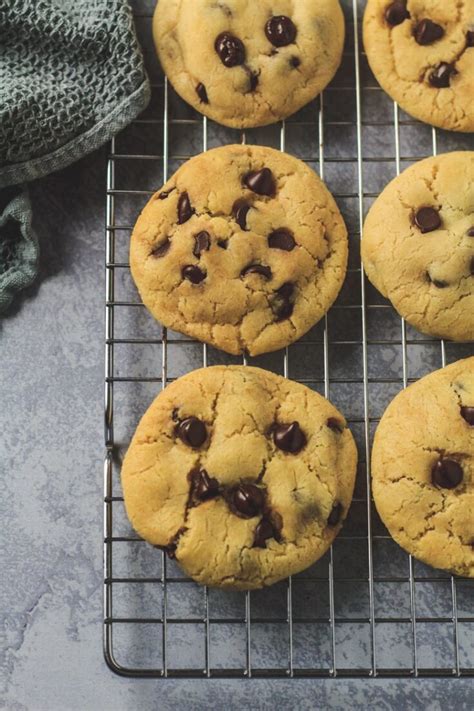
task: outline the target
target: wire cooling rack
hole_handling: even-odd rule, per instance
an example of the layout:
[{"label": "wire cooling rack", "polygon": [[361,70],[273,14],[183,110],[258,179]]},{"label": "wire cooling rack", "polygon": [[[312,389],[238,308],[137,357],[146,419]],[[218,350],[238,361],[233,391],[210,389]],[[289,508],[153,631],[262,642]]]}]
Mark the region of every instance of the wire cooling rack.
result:
[{"label": "wire cooling rack", "polygon": [[[136,22],[153,82],[153,99],[147,111],[110,144],[107,175],[106,244],[106,309],[104,531],[104,642],[106,662],[119,674],[138,677],[282,677],[470,676],[474,675],[473,582],[430,569],[404,553],[393,541],[377,516],[370,494],[369,456],[374,429],[389,401],[410,382],[447,363],[474,352],[473,344],[451,344],[425,338],[405,324],[365,279],[359,259],[359,241],[365,213],[386,183],[411,163],[432,153],[470,147],[468,137],[437,131],[412,120],[387,98],[371,75],[361,45],[360,30],[364,1],[346,0],[347,40],[342,67],[332,84],[319,99],[282,125],[240,133],[217,126],[196,114],[177,97],[157,66],[149,31],[153,0],[135,0]],[[148,198],[184,160],[213,146],[240,141],[277,146],[303,159],[320,174],[336,197],[350,230],[350,267],[344,290],[326,318],[298,343],[279,353],[248,361],[295,379],[326,395],[345,413],[359,446],[360,461],[354,499],[346,525],[327,555],[308,570],[267,590],[248,593],[230,593],[200,587],[187,579],[173,561],[135,536],[125,516],[119,478],[120,461],[141,415],[161,387],[192,369],[218,363],[234,363],[238,360],[159,327],[139,301],[129,273],[128,244],[133,222]]]}]

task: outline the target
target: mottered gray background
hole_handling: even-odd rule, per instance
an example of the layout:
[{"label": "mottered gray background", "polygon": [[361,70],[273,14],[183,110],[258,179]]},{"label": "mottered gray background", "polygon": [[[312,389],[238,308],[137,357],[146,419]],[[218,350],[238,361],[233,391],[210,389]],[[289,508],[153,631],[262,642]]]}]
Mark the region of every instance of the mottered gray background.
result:
[{"label": "mottered gray background", "polygon": [[[41,248],[41,274],[36,284],[12,308],[0,328],[1,359],[0,378],[2,559],[0,661],[1,705],[13,711],[231,707],[334,708],[469,708],[472,704],[472,681],[461,679],[134,680],[117,677],[106,667],[102,655],[102,517],[105,189],[107,148],[36,184],[31,189]],[[364,669],[371,666],[370,624],[350,621],[368,617],[368,582],[345,582],[342,577],[368,577],[367,526],[363,408],[361,283],[358,244],[360,230],[352,0],[344,0],[348,34],[343,66],[324,98],[324,163],[320,163],[317,101],[286,123],[286,149],[321,171],[339,203],[351,233],[350,273],[337,303],[328,316],[330,398],[350,417],[362,458],[355,500],[347,525],[334,547],[336,635],[336,668]],[[154,89],[152,102],[140,120],[116,138],[115,188],[120,191],[157,189],[163,178],[162,160],[118,156],[162,155],[163,80],[151,46],[150,21],[154,0],[134,0],[133,5]],[[388,401],[402,388],[403,360],[400,320],[373,289],[367,285],[368,395],[371,434]],[[115,435],[117,460],[126,447],[138,418],[160,388],[161,349],[158,345],[115,345]],[[364,160],[364,211],[396,171],[393,103],[379,89],[361,55],[362,101],[361,149]],[[298,616],[328,617],[328,557],[293,582],[294,636],[293,661],[296,668],[329,668],[332,662],[329,624],[298,624]],[[390,540],[373,511],[374,538],[374,607],[377,617],[410,617],[408,557]],[[252,666],[284,668],[288,662],[287,627],[274,621],[286,615],[287,589],[285,582],[252,597]],[[120,665],[162,666],[160,625],[114,625],[114,653]],[[203,148],[203,123],[170,91],[169,171]],[[415,562],[417,617],[447,619],[452,614],[451,579]],[[323,323],[289,350],[289,376],[324,391]],[[417,623],[419,667],[452,667],[456,661],[452,622]],[[202,669],[206,659],[202,624],[169,624],[168,666]],[[410,668],[413,655],[411,624],[378,624],[375,629],[378,667]],[[114,584],[114,617],[148,617],[161,615],[161,586]],[[211,667],[246,667],[245,625],[211,625]],[[115,577],[161,576],[161,556],[144,544],[113,543]],[[442,365],[440,344],[407,328],[407,378],[417,378]],[[401,168],[433,152],[433,131],[399,112]],[[115,307],[116,339],[161,338],[161,329],[141,307]],[[147,198],[144,193],[116,195],[116,263],[126,264],[129,229]],[[204,600],[201,588],[176,582],[168,584],[168,617],[202,619]],[[203,348],[170,333],[168,375],[173,378],[202,365]],[[210,616],[244,618],[243,597],[212,592],[209,599]],[[474,666],[472,623],[458,624],[459,666]],[[127,267],[114,268],[116,301],[138,301]],[[474,147],[472,137],[437,131],[437,151]],[[208,123],[208,147],[240,140],[240,133]],[[280,147],[280,126],[247,132],[247,141]],[[457,581],[458,615],[473,618],[472,587]],[[113,535],[127,537],[132,535],[119,501],[113,504]],[[473,345],[446,345],[447,363],[474,352]],[[256,364],[282,373],[282,352],[253,360]],[[209,348],[209,364],[234,360]],[[180,571],[169,563],[167,574],[178,581]],[[116,469],[113,480],[114,494],[121,494]],[[384,582],[384,578],[399,576],[404,582]],[[359,17],[366,3],[358,2]]]}]

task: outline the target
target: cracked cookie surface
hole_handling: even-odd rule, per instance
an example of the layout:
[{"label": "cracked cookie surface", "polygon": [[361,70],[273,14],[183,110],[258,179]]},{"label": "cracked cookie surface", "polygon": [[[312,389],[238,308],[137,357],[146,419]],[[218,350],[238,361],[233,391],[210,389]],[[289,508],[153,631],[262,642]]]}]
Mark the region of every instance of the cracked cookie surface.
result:
[{"label": "cracked cookie surface", "polygon": [[154,39],[162,66],[178,94],[200,112],[224,125],[241,128],[270,124],[291,115],[317,96],[333,77],[341,61],[345,33],[343,13],[337,0],[257,0],[160,0],[156,9],[153,25]]},{"label": "cracked cookie surface", "polygon": [[370,66],[381,86],[407,113],[422,121],[445,129],[468,132],[474,131],[474,0],[368,0],[364,16],[363,31],[364,44]]},{"label": "cracked cookie surface", "polygon": [[402,391],[391,403],[384,414],[376,432],[372,455],[372,479],[374,500],[380,516],[394,539],[409,553],[431,566],[451,571],[462,576],[474,577],[474,356],[454,363],[423,378]]},{"label": "cracked cookie surface", "polygon": [[377,289],[390,300],[401,316],[420,331],[438,337],[461,341],[474,339],[474,152],[465,151],[444,154],[418,162],[406,170],[386,187],[370,210],[364,226],[362,242],[362,256],[367,276]]},{"label": "cracked cookie surface", "polygon": [[188,161],[149,202],[138,220],[131,238],[130,261],[132,274],[144,303],[153,315],[166,326],[234,354],[248,352],[255,355],[281,348],[297,340],[325,314],[339,293],[346,273],[348,253],[347,231],[334,199],[317,175],[302,162],[288,155],[269,148],[237,145],[214,149]]},{"label": "cracked cookie surface", "polygon": [[140,422],[123,463],[122,483],[126,508],[132,525],[141,536],[152,544],[164,548],[198,583],[227,588],[250,589],[263,587],[305,569],[324,554],[340,529],[350,506],[354,485],[357,457],[354,441],[343,417],[332,404],[317,393],[302,385],[257,368],[240,366],[216,366],[193,372],[173,382],[154,401]]}]

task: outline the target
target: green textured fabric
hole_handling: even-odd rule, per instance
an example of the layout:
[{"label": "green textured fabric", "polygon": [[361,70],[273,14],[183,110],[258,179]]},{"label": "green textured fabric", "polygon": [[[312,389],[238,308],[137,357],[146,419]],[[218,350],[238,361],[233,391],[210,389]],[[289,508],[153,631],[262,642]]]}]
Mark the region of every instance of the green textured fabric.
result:
[{"label": "green textured fabric", "polygon": [[[38,254],[37,241],[31,226],[31,208],[26,191],[14,197],[2,188],[30,181],[62,168],[102,145],[123,128],[145,108],[150,98],[150,90],[139,45],[135,34],[132,14],[127,0],[0,0],[0,312],[8,306],[16,292],[30,284],[37,272]],[[18,229],[11,228],[14,221]]]}]

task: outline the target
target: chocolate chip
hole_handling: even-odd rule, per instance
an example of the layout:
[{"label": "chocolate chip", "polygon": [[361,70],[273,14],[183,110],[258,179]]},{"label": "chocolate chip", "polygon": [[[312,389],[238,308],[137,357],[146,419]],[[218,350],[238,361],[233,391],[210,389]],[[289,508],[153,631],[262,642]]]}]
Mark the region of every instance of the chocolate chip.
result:
[{"label": "chocolate chip", "polygon": [[268,518],[264,517],[258,524],[255,530],[253,547],[266,548],[266,540],[273,538],[275,538],[275,531],[272,522]]},{"label": "chocolate chip", "polygon": [[158,199],[163,200],[164,200],[169,196],[172,191],[173,193],[174,188],[172,188],[167,191],[165,191],[161,192],[158,196]]},{"label": "chocolate chip", "polygon": [[306,436],[296,421],[290,424],[278,424],[273,427],[273,437],[275,445],[281,450],[290,453],[295,454],[301,451],[305,446],[307,442]]},{"label": "chocolate chip", "polygon": [[433,279],[428,272],[428,277],[430,282],[436,287],[440,289],[446,288],[449,285],[448,282],[436,279]]},{"label": "chocolate chip", "polygon": [[245,175],[243,180],[244,184],[254,192],[261,195],[274,197],[276,190],[276,184],[271,170],[267,168],[264,168],[258,171],[252,171]]},{"label": "chocolate chip", "polygon": [[437,209],[430,207],[421,207],[416,213],[414,218],[416,226],[418,227],[423,234],[428,233],[437,229],[441,226],[441,218]]},{"label": "chocolate chip", "polygon": [[215,43],[215,49],[221,60],[224,65],[229,68],[243,64],[245,60],[245,48],[241,40],[228,32],[224,32],[217,37]]},{"label": "chocolate chip", "polygon": [[294,56],[290,58],[289,63],[291,68],[297,69],[301,64],[301,59],[298,57]]},{"label": "chocolate chip", "polygon": [[228,242],[227,240],[219,239],[217,242],[218,247],[219,247],[226,250],[228,247]]},{"label": "chocolate chip", "polygon": [[467,47],[474,47],[474,30],[468,30],[466,35]]},{"label": "chocolate chip", "polygon": [[432,86],[436,88],[446,88],[450,86],[451,77],[458,73],[454,66],[448,63],[442,62],[433,70],[429,76],[429,81]]},{"label": "chocolate chip", "polygon": [[413,32],[416,42],[420,45],[429,45],[442,38],[444,34],[444,30],[443,27],[429,19],[422,19],[415,27]]},{"label": "chocolate chip", "polygon": [[242,270],[241,275],[243,278],[249,274],[257,274],[262,276],[268,280],[272,279],[272,272],[270,267],[263,265],[257,264],[253,264],[248,266]]},{"label": "chocolate chip", "polygon": [[328,518],[327,522],[329,526],[334,527],[338,525],[341,519],[343,512],[343,505],[337,501],[333,506]]},{"label": "chocolate chip", "polygon": [[470,228],[467,232],[467,236],[474,237],[474,227]]},{"label": "chocolate chip", "polygon": [[198,266],[194,265],[188,265],[182,268],[182,275],[183,279],[186,279],[190,281],[194,284],[199,284],[205,279],[206,275]]},{"label": "chocolate chip", "polygon": [[332,430],[339,433],[342,433],[344,429],[344,423],[337,419],[338,418],[330,417],[327,421],[327,426]]},{"label": "chocolate chip", "polygon": [[259,74],[254,72],[251,72],[249,76],[249,92],[254,92],[256,89],[259,83]]},{"label": "chocolate chip", "polygon": [[445,459],[441,458],[432,468],[432,483],[440,488],[452,489],[458,486],[463,481],[463,469],[459,463],[451,459],[447,458]]},{"label": "chocolate chip", "polygon": [[291,251],[295,248],[296,244],[294,237],[291,231],[285,228],[281,228],[274,231],[269,235],[268,239],[268,243],[270,248],[278,249],[286,251]]},{"label": "chocolate chip", "polygon": [[211,239],[209,233],[205,231],[203,231],[195,235],[195,245],[193,251],[194,256],[195,256],[199,259],[203,251],[209,251],[211,243]]},{"label": "chocolate chip", "polygon": [[254,485],[250,484],[242,484],[234,490],[232,494],[232,503],[237,512],[244,516],[244,517],[251,518],[259,514],[263,508],[264,502],[264,495],[261,489]]},{"label": "chocolate chip", "polygon": [[202,103],[208,104],[210,102],[209,101],[206,88],[204,84],[200,83],[196,86],[196,92],[198,96]]},{"label": "chocolate chip", "polygon": [[290,300],[294,292],[294,286],[290,281],[281,286],[276,292],[277,296],[274,303],[274,311],[278,322],[280,322],[291,317],[294,310],[294,305]]},{"label": "chocolate chip", "polygon": [[205,469],[200,469],[196,468],[190,472],[189,477],[191,481],[191,495],[201,501],[213,498],[219,495],[219,482],[214,478],[210,477]]},{"label": "chocolate chip", "polygon": [[178,224],[183,224],[187,222],[192,216],[194,212],[191,205],[188,193],[186,192],[180,195],[178,202]]},{"label": "chocolate chip", "polygon": [[163,548],[167,554],[170,559],[174,559],[176,556],[176,552],[179,542],[180,537],[185,533],[187,529],[185,527],[181,527],[173,537],[168,545]]},{"label": "chocolate chip", "polygon": [[183,420],[176,426],[175,431],[178,437],[188,446],[195,448],[201,447],[207,439],[207,430],[205,424],[196,417],[192,416]]},{"label": "chocolate chip", "polygon": [[243,231],[247,230],[247,226],[246,219],[251,207],[245,200],[239,198],[234,204],[232,210],[232,214],[234,218],[240,226]]},{"label": "chocolate chip", "polygon": [[166,238],[163,242],[152,249],[150,255],[156,258],[160,258],[164,257],[169,250],[171,246],[171,242],[169,238]]},{"label": "chocolate chip", "polygon": [[392,26],[396,26],[400,24],[410,17],[409,13],[406,6],[406,1],[400,0],[396,0],[393,2],[386,8],[385,14],[385,18],[388,24]]},{"label": "chocolate chip", "polygon": [[461,409],[461,415],[466,421],[470,426],[474,426],[474,406],[462,406]]},{"label": "chocolate chip", "polygon": [[282,47],[294,43],[297,35],[297,29],[294,23],[289,17],[281,15],[282,16],[274,16],[267,21],[265,28],[265,33],[268,40],[276,47]]}]

